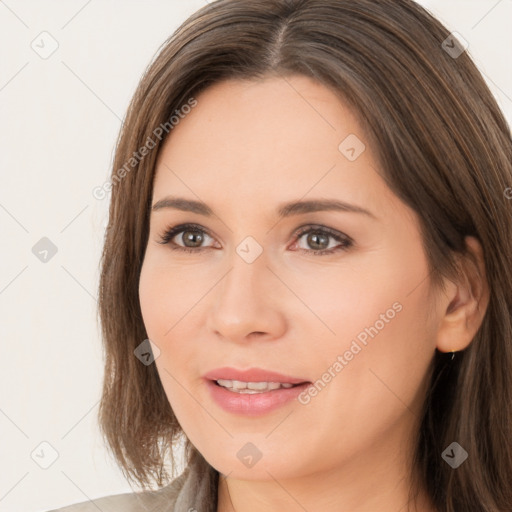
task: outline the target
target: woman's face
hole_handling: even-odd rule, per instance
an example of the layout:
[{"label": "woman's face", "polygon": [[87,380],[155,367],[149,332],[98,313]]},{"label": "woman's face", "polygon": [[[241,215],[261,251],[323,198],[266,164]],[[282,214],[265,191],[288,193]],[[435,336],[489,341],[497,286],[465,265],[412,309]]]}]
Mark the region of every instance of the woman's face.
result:
[{"label": "woman's face", "polygon": [[[329,89],[303,76],[254,82],[232,81],[214,85],[197,97],[197,106],[174,127],[160,154],[155,177],[153,201],[149,238],[140,280],[140,302],[149,339],[161,350],[155,362],[167,396],[186,435],[212,466],[224,474],[241,479],[280,479],[350,466],[353,475],[373,462],[376,473],[379,460],[402,461],[407,451],[405,443],[418,417],[426,383],[425,377],[435,349],[435,334],[440,312],[428,294],[429,278],[416,215],[391,192],[377,172],[375,155],[354,115]],[[256,367],[313,383],[302,387],[258,393],[239,393],[220,388],[203,376],[225,366],[242,371]],[[281,210],[286,203],[319,201],[346,202],[347,208],[297,207]],[[211,214],[172,207],[171,198],[203,203]],[[167,237],[167,243],[161,243],[168,229],[185,223],[194,225]],[[272,398],[291,398],[276,406]],[[268,380],[251,376],[246,381]]]}]

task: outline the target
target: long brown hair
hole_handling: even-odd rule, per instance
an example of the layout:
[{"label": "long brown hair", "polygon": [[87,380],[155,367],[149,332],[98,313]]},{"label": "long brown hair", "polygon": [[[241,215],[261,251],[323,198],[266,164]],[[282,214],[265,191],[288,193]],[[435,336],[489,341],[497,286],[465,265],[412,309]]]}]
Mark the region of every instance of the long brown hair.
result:
[{"label": "long brown hair", "polygon": [[[146,490],[153,479],[161,486],[170,478],[163,461],[169,453],[174,467],[173,447],[184,434],[171,409],[154,364],[144,366],[134,355],[134,351],[147,337],[139,305],[138,282],[148,237],[149,217],[156,160],[162,144],[199,93],[213,83],[228,79],[258,80],[271,76],[306,75],[329,87],[354,109],[378,158],[385,180],[394,193],[419,215],[432,284],[457,275],[456,255],[467,255],[463,237],[473,235],[483,247],[490,300],[482,325],[469,346],[454,357],[435,351],[413,461],[416,488],[425,487],[439,512],[510,512],[512,505],[512,280],[510,257],[512,253],[512,143],[509,125],[467,51],[455,55],[449,48],[458,48],[449,31],[426,10],[411,0],[219,0],[195,12],[165,43],[147,68],[132,100],[118,140],[112,173],[110,215],[104,246],[98,303],[105,349],[105,375],[99,418],[102,434],[126,477]],[[455,440],[470,454],[466,462],[454,470],[441,458],[442,452]],[[187,462],[194,448],[185,436]]]}]

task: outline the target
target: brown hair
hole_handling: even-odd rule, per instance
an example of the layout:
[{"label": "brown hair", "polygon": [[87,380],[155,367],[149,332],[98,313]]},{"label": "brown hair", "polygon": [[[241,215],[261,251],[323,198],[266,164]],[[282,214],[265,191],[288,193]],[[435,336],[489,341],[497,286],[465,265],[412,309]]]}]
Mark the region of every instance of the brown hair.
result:
[{"label": "brown hair", "polygon": [[[440,284],[441,276],[457,277],[456,255],[467,255],[463,237],[474,235],[482,245],[491,299],[481,326],[468,348],[452,357],[435,351],[415,451],[412,458],[416,487],[425,487],[438,511],[510,511],[512,504],[512,281],[510,258],[512,251],[512,205],[505,192],[512,184],[512,143],[510,129],[495,100],[467,52],[456,57],[442,44],[451,33],[424,9],[411,0],[219,0],[197,11],[167,40],[143,76],[130,105],[117,144],[114,162],[110,214],[102,259],[99,306],[105,352],[105,377],[99,415],[100,426],[109,448],[128,479],[147,489],[153,477],[160,487],[169,477],[163,462],[169,452],[174,473],[173,446],[183,434],[165,394],[155,366],[142,364],[134,355],[135,348],[146,338],[138,296],[138,282],[148,236],[149,216],[156,159],[165,139],[161,127],[172,136],[170,117],[211,84],[228,79],[258,80],[271,76],[306,75],[332,89],[354,109],[377,156],[388,185],[399,198],[418,213],[433,283]],[[453,470],[440,455],[455,440],[470,454],[466,462]],[[133,155],[152,140],[152,148],[140,159]],[[185,436],[187,462],[194,448]]]}]

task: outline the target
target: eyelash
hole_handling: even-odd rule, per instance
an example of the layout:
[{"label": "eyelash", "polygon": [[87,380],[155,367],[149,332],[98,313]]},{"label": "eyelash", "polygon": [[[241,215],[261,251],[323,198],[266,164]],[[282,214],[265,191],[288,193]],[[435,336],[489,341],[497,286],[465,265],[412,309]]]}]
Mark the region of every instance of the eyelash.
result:
[{"label": "eyelash", "polygon": [[[347,236],[324,226],[314,225],[300,227],[294,235],[298,241],[302,236],[311,232],[318,233],[329,236],[342,244],[341,247],[337,247],[329,249],[318,250],[318,251],[299,248],[299,252],[304,252],[308,254],[321,255],[332,254],[339,251],[345,251],[353,246],[353,240]],[[212,238],[209,233],[198,225],[194,224],[182,224],[167,229],[159,238],[161,239],[156,243],[165,245],[170,243],[170,249],[190,253],[197,253],[210,248],[208,247],[190,248],[181,246],[171,241],[176,235],[186,230],[190,230],[206,234]]]}]

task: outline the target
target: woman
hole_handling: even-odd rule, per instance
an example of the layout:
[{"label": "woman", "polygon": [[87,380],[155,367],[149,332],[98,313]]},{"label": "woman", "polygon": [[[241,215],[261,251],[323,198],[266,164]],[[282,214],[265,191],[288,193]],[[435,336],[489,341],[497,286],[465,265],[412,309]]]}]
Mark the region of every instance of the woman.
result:
[{"label": "woman", "polygon": [[[66,512],[135,510],[245,512],[256,510],[469,512],[511,511],[512,451],[512,276],[509,263],[512,239],[512,143],[510,130],[493,97],[461,42],[419,5],[410,0],[222,0],[206,6],[191,17],[169,39],[146,72],[133,99],[118,142],[111,184],[110,215],[102,262],[99,304],[107,359],[99,422],[109,447],[127,478],[144,490],[63,508]],[[163,461],[169,454],[174,477],[176,443],[185,439],[186,469],[171,482]],[[163,488],[152,492],[151,481]]]}]

